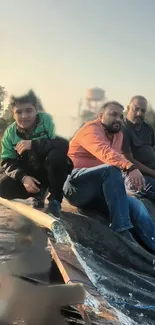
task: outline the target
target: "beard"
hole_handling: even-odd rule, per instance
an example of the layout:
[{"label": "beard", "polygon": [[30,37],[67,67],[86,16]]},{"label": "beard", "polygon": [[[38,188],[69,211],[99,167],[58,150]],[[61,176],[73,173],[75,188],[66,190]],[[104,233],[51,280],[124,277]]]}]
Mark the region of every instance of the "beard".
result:
[{"label": "beard", "polygon": [[142,124],[144,122],[144,118],[142,117],[136,116],[134,119],[135,124]]},{"label": "beard", "polygon": [[[105,128],[108,133],[115,134],[120,132],[122,126],[121,123],[118,122],[116,123],[116,122],[109,125],[102,123],[103,127]],[[115,126],[117,123],[118,126],[117,127]]]}]

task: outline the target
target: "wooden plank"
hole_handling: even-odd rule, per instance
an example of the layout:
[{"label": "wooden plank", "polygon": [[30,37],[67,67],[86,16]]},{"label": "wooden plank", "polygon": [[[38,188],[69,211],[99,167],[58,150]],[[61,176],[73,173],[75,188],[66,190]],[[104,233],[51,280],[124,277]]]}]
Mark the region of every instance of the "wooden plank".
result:
[{"label": "wooden plank", "polygon": [[[91,319],[91,315],[93,312],[93,316],[100,325],[100,322],[103,324],[111,324],[120,325],[116,312],[106,301],[98,292],[89,279],[86,274],[84,269],[78,261],[73,251],[69,245],[58,244],[49,239],[48,242],[52,257],[58,267],[61,274],[63,278],[65,283],[83,283],[87,296],[91,299],[93,304],[94,302],[94,307],[90,308],[86,304],[82,306],[82,308]],[[97,307],[95,312],[95,306]]]},{"label": "wooden plank", "polygon": [[16,200],[10,200],[4,199],[0,197],[0,204],[4,206],[17,212],[33,221],[41,226],[51,230],[53,223],[57,221],[52,216],[48,216],[48,215],[42,212],[32,208],[32,207],[25,204]]}]

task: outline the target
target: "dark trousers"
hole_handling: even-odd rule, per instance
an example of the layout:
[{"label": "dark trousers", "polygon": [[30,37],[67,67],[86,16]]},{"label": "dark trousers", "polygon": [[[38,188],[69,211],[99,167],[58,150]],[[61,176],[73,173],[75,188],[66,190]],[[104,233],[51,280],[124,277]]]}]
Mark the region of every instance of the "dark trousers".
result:
[{"label": "dark trousers", "polygon": [[[28,168],[25,172],[26,172],[28,176],[32,176],[39,180],[41,184],[40,183],[40,188],[48,189],[49,193],[51,194],[51,198],[55,199],[61,203],[63,196],[63,185],[66,180],[67,176],[71,173],[73,166],[72,162],[67,156],[66,143],[65,146],[62,143],[61,146],[53,149],[49,151],[44,161],[41,165],[37,170]],[[0,178],[0,196],[7,199],[14,199],[18,198],[22,199],[26,199],[30,197],[35,197],[39,196],[39,193],[35,194],[28,193],[22,183],[13,179],[5,174]]]}]

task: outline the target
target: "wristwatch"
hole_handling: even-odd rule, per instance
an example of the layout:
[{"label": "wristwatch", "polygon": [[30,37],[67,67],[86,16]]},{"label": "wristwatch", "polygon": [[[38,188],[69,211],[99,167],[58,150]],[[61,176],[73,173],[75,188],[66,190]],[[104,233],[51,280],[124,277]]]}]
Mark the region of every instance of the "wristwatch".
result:
[{"label": "wristwatch", "polygon": [[134,170],[138,168],[133,164],[126,170],[127,174],[128,174]]}]

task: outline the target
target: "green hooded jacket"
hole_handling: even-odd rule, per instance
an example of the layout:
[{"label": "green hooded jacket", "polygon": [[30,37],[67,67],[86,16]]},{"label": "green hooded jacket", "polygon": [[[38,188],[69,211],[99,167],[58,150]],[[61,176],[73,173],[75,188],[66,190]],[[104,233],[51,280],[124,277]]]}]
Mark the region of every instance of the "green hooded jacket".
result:
[{"label": "green hooded jacket", "polygon": [[[47,113],[43,112],[39,112],[37,115],[36,123],[33,129],[29,134],[24,132],[17,126],[16,122],[12,123],[6,130],[3,137],[2,142],[2,150],[1,154],[2,164],[1,164],[4,169],[6,174],[16,180],[21,181],[26,174],[25,169],[26,167],[32,168],[37,165],[38,161],[38,157],[42,155],[46,155],[50,149],[52,145],[52,139],[55,139],[56,136],[55,131],[55,126],[52,117]],[[24,152],[20,157],[15,149],[16,145],[23,139],[28,140],[32,140],[32,146],[30,151]]]},{"label": "green hooded jacket", "polygon": [[2,160],[10,158],[11,159],[16,159],[17,157],[17,153],[15,149],[16,145],[22,140],[24,139],[29,140],[37,140],[41,138],[52,139],[54,139],[56,135],[55,134],[55,125],[54,125],[52,117],[48,114],[43,112],[41,112],[37,114],[37,122],[31,133],[26,135],[25,133],[18,130],[16,122],[12,123],[6,130],[3,137],[2,142],[2,149],[1,158]]}]

